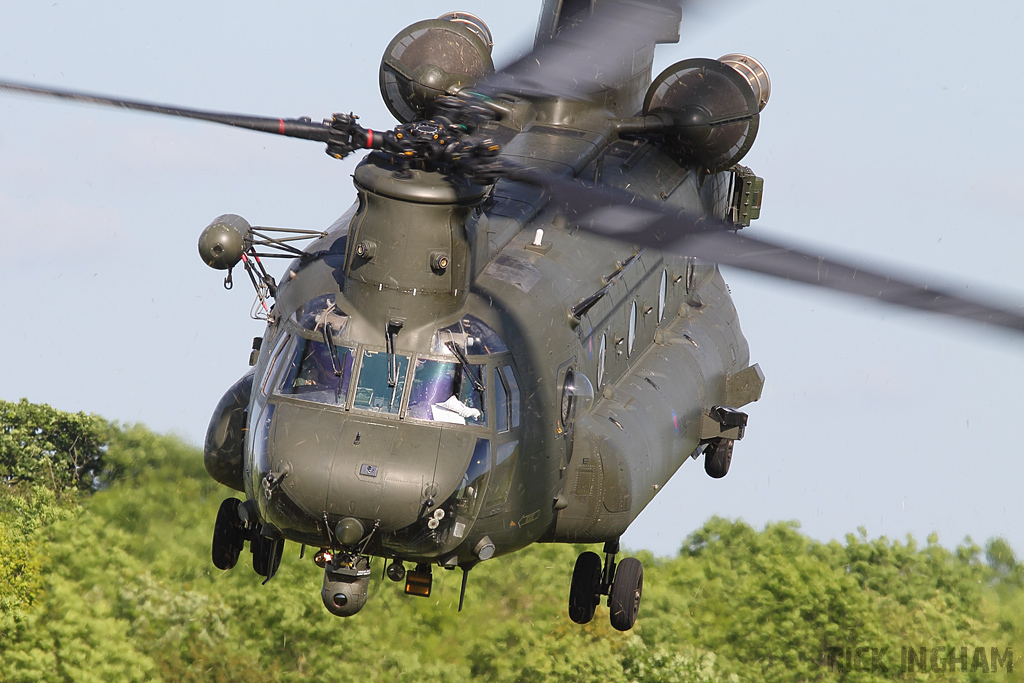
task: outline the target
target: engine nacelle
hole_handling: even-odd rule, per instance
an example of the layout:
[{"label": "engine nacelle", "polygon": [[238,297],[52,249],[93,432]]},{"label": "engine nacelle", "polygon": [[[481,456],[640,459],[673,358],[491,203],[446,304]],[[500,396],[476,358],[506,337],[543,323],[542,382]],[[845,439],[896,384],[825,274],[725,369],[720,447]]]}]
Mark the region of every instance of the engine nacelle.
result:
[{"label": "engine nacelle", "polygon": [[460,12],[453,12],[436,19],[418,22],[402,30],[387,47],[380,66],[380,89],[386,105],[393,115],[403,123],[429,118],[433,103],[437,98],[454,93],[494,71],[491,55],[492,42],[490,31],[480,19],[471,14]]},{"label": "engine nacelle", "polygon": [[710,172],[724,171],[743,158],[755,141],[760,113],[770,97],[770,81],[764,67],[753,58],[731,53],[718,60],[699,58],[685,60],[668,67],[652,82],[644,101],[643,113],[658,115],[669,120],[664,133],[667,145],[685,158],[701,164]]}]

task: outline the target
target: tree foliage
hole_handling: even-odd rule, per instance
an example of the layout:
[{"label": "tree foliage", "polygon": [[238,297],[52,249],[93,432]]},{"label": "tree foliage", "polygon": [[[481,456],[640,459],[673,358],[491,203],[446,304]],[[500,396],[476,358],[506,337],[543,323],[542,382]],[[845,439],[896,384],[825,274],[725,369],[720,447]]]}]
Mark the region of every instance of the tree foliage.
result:
[{"label": "tree foliage", "polygon": [[103,467],[103,457],[108,429],[107,423],[97,416],[59,411],[47,405],[30,403],[22,398],[17,404],[0,400],[0,481],[8,486],[42,485],[59,494],[68,489],[88,490],[94,486]]},{"label": "tree foliage", "polygon": [[43,561],[36,536],[40,530],[58,521],[75,515],[78,509],[77,491],[91,489],[101,471],[109,426],[100,417],[60,411],[46,405],[35,405],[24,399],[17,403],[0,401],[0,625],[20,617],[32,603],[41,588]]},{"label": "tree foliage", "polygon": [[[565,606],[572,565],[582,546],[541,545],[480,566],[471,571],[465,611],[457,613],[460,573],[434,569],[434,592],[429,599],[405,597],[399,586],[382,578],[380,560],[375,561],[370,602],[357,617],[341,620],[328,614],[319,600],[322,571],[289,544],[279,574],[264,587],[247,565],[247,551],[233,571],[219,572],[210,563],[209,542],[217,506],[230,492],[206,477],[198,450],[137,427],[113,432],[104,458],[107,486],[83,502],[84,512],[72,519],[53,518],[36,532],[46,561],[39,595],[18,620],[0,622],[0,679],[14,681],[304,681],[353,675],[364,681],[481,680],[502,683],[599,680],[614,683],[710,683],[720,681],[847,681],[914,680],[918,674],[900,672],[900,647],[996,647],[1024,654],[1024,598],[1020,566],[1005,540],[990,541],[984,551],[969,541],[951,551],[930,538],[925,545],[851,533],[843,542],[820,543],[801,534],[795,523],[776,523],[759,531],[741,522],[713,518],[690,536],[677,558],[655,558],[644,552],[645,594],[637,626],[627,635],[611,629],[603,604],[593,622],[582,627],[568,621]],[[1003,659],[996,674],[928,671],[926,680],[1015,680],[1024,666],[1017,655],[1012,675]],[[846,664],[840,654],[858,648],[888,649],[886,670]]]}]

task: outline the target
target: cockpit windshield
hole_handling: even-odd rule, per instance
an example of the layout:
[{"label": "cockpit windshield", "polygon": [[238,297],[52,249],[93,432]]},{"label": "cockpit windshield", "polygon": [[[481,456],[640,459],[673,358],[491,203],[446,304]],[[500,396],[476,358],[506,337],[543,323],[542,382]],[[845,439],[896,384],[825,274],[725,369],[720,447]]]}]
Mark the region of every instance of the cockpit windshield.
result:
[{"label": "cockpit windshield", "polygon": [[[506,346],[492,328],[471,314],[434,333],[430,355],[397,353],[393,348],[378,350],[355,344],[346,337],[349,318],[336,307],[333,294],[311,299],[293,315],[289,330],[278,344],[262,386],[274,387],[278,395],[354,410],[362,410],[431,422],[486,427],[487,421],[486,385],[495,378],[489,376],[487,355],[507,353]],[[495,389],[501,391],[498,412],[507,413],[508,391],[499,377]],[[508,430],[508,415],[497,423],[503,432]],[[411,371],[411,387],[406,390]],[[337,343],[343,339],[349,344]]]},{"label": "cockpit windshield", "polygon": [[[386,352],[365,350],[363,353],[361,367],[353,407],[378,412],[397,414],[401,405],[410,357],[400,354],[395,354],[390,357]],[[394,366],[388,367],[393,360]]]},{"label": "cockpit windshield", "polygon": [[[293,358],[280,387],[280,394],[297,396],[305,400],[342,405],[345,404],[353,366],[354,349],[343,345],[334,344],[335,359],[331,359],[332,351],[324,341],[299,338]],[[335,372],[335,362],[341,374]]]},{"label": "cockpit windshield", "polygon": [[485,404],[483,391],[478,390],[464,368],[457,362],[419,358],[416,363],[407,416],[414,418],[458,424],[486,425]]}]

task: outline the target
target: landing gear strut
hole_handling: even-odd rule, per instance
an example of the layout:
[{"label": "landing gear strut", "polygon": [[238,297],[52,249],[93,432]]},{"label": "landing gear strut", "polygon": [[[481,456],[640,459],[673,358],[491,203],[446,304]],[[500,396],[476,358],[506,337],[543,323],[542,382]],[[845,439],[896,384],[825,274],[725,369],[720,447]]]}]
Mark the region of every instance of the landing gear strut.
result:
[{"label": "landing gear strut", "polygon": [[262,535],[258,524],[247,520],[252,520],[251,503],[244,503],[232,497],[223,501],[217,514],[212,543],[212,561],[218,569],[227,570],[233,568],[237,563],[245,542],[249,542],[252,555],[252,565],[255,572],[265,578],[264,584],[274,576],[280,565],[285,541],[281,538],[272,538]]},{"label": "landing gear strut", "polygon": [[250,549],[252,553],[252,563],[254,571],[259,575],[265,577],[264,583],[274,576],[279,568],[283,553],[284,539],[273,539],[262,535],[258,529],[254,529],[250,541]]},{"label": "landing gear strut", "polygon": [[601,595],[607,595],[611,624],[616,630],[629,631],[635,624],[642,594],[643,578],[642,564],[636,558],[626,558],[616,565],[615,556],[619,550],[618,540],[604,544],[605,559],[603,567],[598,554],[587,551],[578,557],[573,573],[569,597],[569,616],[574,623],[585,624],[592,620]]}]

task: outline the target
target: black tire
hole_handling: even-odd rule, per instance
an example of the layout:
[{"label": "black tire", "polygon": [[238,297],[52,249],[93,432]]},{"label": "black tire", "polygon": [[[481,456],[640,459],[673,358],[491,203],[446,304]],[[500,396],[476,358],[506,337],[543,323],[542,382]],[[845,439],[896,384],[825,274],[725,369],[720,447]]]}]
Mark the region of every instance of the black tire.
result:
[{"label": "black tire", "polygon": [[223,501],[218,511],[212,541],[212,560],[214,565],[221,570],[227,570],[232,568],[236,565],[245,540],[244,531],[241,521],[238,516],[239,499],[229,498]]},{"label": "black tire", "polygon": [[608,602],[609,606],[611,626],[620,631],[629,631],[635,623],[638,614],[643,588],[643,570],[641,562],[634,558],[624,558],[617,566]]},{"label": "black tire", "polygon": [[599,592],[602,574],[602,563],[600,558],[595,552],[583,552],[578,558],[573,571],[569,597],[569,606],[568,611],[570,619],[577,624],[586,624],[592,620],[599,600]]},{"label": "black tire", "polygon": [[705,452],[705,471],[710,477],[718,479],[724,477],[729,471],[733,454],[734,440],[730,439],[719,439],[709,444]]}]

